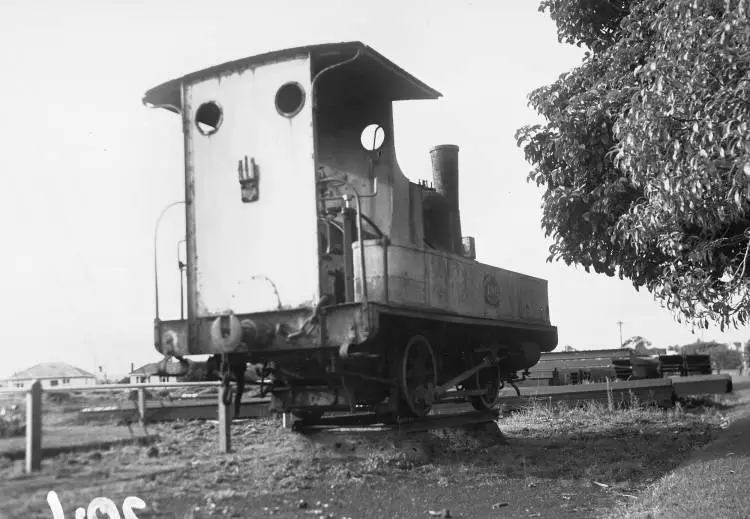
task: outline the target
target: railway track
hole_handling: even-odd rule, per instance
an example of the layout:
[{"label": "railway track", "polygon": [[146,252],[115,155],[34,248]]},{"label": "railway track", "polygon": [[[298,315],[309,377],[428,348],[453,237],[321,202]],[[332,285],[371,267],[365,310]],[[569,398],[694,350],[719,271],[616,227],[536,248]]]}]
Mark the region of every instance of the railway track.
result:
[{"label": "railway track", "polygon": [[495,422],[499,419],[500,414],[499,410],[488,410],[486,411],[466,411],[450,413],[440,412],[419,418],[399,418],[392,421],[384,422],[381,417],[374,413],[359,413],[324,417],[314,421],[298,420],[292,426],[292,430],[301,431],[323,430],[333,428],[356,427],[370,427],[388,430],[397,430],[401,432],[422,432],[434,429],[457,427],[472,425],[478,425]]},{"label": "railway track", "polygon": [[[205,419],[212,420],[218,419],[218,406],[215,398],[209,399],[183,400],[159,400],[146,402],[146,422]],[[139,417],[138,410],[134,402],[126,402],[113,405],[87,408],[79,411],[79,418],[84,421],[109,421],[118,419],[128,422],[138,421]],[[270,399],[266,398],[249,398],[242,401],[240,418],[258,418],[268,416]]]},{"label": "railway track", "polygon": [[[680,397],[699,394],[732,392],[731,378],[727,375],[712,375],[708,376],[680,377],[614,383],[607,388],[606,384],[583,384],[564,386],[522,386],[520,398],[511,389],[501,392],[500,409],[509,409],[522,407],[534,400],[542,400],[546,402],[571,401],[596,401],[607,402],[608,393],[617,400],[628,400],[632,394],[641,402],[653,402],[669,408],[673,403],[673,396]],[[150,422],[163,421],[218,418],[218,408],[216,400],[212,398],[198,400],[146,401],[146,420]],[[397,427],[406,428],[428,427],[432,423],[452,423],[445,415],[461,415],[456,421],[466,420],[465,424],[479,416],[481,412],[467,413],[468,405],[456,402],[437,405],[423,423],[401,419]],[[105,421],[115,419],[134,421],[138,419],[138,412],[134,403],[128,402],[123,404],[82,410],[78,416],[85,421]],[[379,420],[374,413],[342,413],[323,417],[324,422],[316,423],[300,421],[303,427],[368,426],[378,425]],[[242,402],[240,418],[256,418],[270,415],[269,404],[270,400],[266,398],[250,398]]]}]

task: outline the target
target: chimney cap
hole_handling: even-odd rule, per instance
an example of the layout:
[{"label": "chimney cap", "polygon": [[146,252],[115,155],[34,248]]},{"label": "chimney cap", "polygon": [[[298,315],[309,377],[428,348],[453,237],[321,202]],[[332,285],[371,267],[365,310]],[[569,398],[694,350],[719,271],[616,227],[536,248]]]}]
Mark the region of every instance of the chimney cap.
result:
[{"label": "chimney cap", "polygon": [[433,147],[430,151],[430,153],[443,149],[459,151],[459,147],[458,145],[450,144],[444,144],[440,145],[437,145]]}]

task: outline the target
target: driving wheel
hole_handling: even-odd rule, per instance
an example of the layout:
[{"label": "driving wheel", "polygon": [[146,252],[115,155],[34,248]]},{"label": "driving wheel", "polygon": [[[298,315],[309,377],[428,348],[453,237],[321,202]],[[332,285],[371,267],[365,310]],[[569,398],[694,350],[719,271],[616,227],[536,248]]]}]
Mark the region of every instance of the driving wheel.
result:
[{"label": "driving wheel", "polygon": [[437,365],[434,352],[428,340],[423,335],[415,335],[408,341],[402,355],[400,383],[401,398],[409,414],[418,417],[426,416],[430,411],[434,401],[434,393],[437,386]]},{"label": "driving wheel", "polygon": [[468,386],[472,389],[486,389],[485,394],[472,396],[470,398],[471,405],[477,410],[486,410],[494,408],[499,401],[499,392],[501,383],[500,378],[500,366],[496,364],[479,370],[469,381]]}]

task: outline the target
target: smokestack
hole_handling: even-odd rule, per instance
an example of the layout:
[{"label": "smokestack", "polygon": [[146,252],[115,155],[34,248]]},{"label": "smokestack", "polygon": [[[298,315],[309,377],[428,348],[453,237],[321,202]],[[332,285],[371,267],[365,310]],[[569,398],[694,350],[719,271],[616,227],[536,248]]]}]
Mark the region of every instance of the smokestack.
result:
[{"label": "smokestack", "polygon": [[445,144],[433,147],[430,151],[435,189],[447,201],[449,210],[448,221],[450,226],[448,230],[452,252],[456,254],[462,254],[462,236],[459,203],[458,155],[459,147],[456,145]]}]

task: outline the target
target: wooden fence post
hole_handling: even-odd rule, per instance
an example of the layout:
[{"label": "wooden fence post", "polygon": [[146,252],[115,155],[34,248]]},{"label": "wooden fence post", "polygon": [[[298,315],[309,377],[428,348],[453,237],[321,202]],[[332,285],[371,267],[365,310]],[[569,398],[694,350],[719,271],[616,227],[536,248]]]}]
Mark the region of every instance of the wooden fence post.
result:
[{"label": "wooden fence post", "polygon": [[142,426],[144,426],[146,422],[146,409],[145,392],[144,388],[138,388],[137,393],[137,405],[139,420]]},{"label": "wooden fence post", "polygon": [[[218,421],[219,443],[219,448],[220,452],[225,453],[231,452],[231,411],[230,406],[224,404],[222,396],[225,388],[221,387],[218,392]],[[226,389],[231,391],[231,387]]]},{"label": "wooden fence post", "polygon": [[31,385],[26,395],[26,448],[25,452],[26,472],[37,471],[41,469],[42,411],[42,389],[40,380],[34,380]]}]

